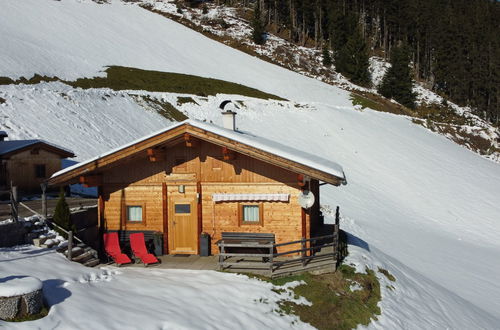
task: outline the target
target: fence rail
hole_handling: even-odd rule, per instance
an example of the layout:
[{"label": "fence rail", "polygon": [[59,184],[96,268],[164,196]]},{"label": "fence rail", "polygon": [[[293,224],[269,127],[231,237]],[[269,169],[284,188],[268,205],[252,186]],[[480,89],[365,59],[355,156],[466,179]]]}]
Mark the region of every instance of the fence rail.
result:
[{"label": "fence rail", "polygon": [[[268,271],[271,277],[284,266],[296,264],[297,265],[286,270],[287,273],[292,273],[304,271],[312,261],[318,261],[321,267],[336,266],[339,253],[339,225],[337,222],[333,227],[333,234],[320,236],[275,244],[255,244],[255,245],[231,243],[220,242],[221,250],[219,256],[219,268],[224,269],[228,267],[239,269],[243,268],[248,269]],[[244,247],[250,249],[254,248],[263,250],[268,252],[259,253],[245,252],[229,252],[225,249],[229,247]],[[282,247],[300,244],[302,248],[294,248],[290,250],[275,252],[277,247]],[[298,253],[299,257],[295,257],[283,259],[275,259],[288,255],[293,255]],[[319,253],[322,249],[331,247],[333,252],[327,252]],[[252,260],[248,260],[248,258],[262,258],[262,260],[256,259]],[[229,261],[230,258],[239,258],[234,261]]]}]

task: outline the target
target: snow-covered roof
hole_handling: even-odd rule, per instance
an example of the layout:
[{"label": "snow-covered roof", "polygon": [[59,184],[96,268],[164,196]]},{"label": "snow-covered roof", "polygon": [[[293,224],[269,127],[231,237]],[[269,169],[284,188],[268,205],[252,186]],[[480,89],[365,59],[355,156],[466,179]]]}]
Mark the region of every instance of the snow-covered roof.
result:
[{"label": "snow-covered roof", "polygon": [[2,155],[31,146],[37,144],[44,144],[54,148],[59,149],[64,152],[73,155],[75,154],[70,150],[48,142],[43,140],[37,139],[31,140],[16,140],[0,141],[0,155]]},{"label": "snow-covered roof", "polygon": [[237,131],[230,130],[213,124],[192,119],[188,119],[141,138],[85,161],[63,169],[53,174],[51,178],[52,179],[96,161],[97,160],[115,153],[141,142],[162,134],[184,125],[188,125],[229,139],[261,150],[266,152],[306,166],[336,177],[340,179],[345,179],[344,173],[342,167],[338,164],[332,161],[282,144],[262,137],[256,136],[247,132]]}]

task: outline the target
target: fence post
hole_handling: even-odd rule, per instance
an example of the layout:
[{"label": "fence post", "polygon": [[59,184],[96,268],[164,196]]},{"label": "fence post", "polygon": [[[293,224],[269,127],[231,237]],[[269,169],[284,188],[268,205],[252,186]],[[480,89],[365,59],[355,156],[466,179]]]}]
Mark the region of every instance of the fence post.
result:
[{"label": "fence post", "polygon": [[338,227],[340,218],[339,215],[339,206],[336,207],[335,221],[335,225],[337,225]]},{"label": "fence post", "polygon": [[302,237],[301,245],[302,251],[301,250],[302,262],[302,266],[305,267],[306,260],[304,259],[306,256],[306,250],[305,252],[306,246],[306,242],[304,237]]},{"label": "fence post", "polygon": [[17,186],[12,186],[12,182],[11,184],[11,212],[14,222],[18,222],[18,193]]},{"label": "fence post", "polygon": [[270,275],[272,278],[273,272],[273,265],[274,259],[273,261],[274,253],[274,244],[271,244],[269,249],[270,249],[269,253],[270,271]]},{"label": "fence post", "polygon": [[224,269],[223,266],[225,250],[224,246],[224,242],[225,241],[221,240],[220,245],[219,263],[219,269],[220,271]]},{"label": "fence post", "polygon": [[339,206],[337,206],[336,211],[335,220],[335,224],[333,230],[333,253],[335,270],[338,262],[338,257],[339,253],[338,249],[339,245],[339,224],[340,220],[339,211]]},{"label": "fence post", "polygon": [[41,212],[44,219],[47,219],[47,196],[46,194],[47,184],[45,183],[40,184],[40,185],[42,192],[42,212]]},{"label": "fence post", "polygon": [[73,232],[70,230],[68,233],[68,245],[67,256],[68,260],[72,261],[72,257],[73,239]]}]

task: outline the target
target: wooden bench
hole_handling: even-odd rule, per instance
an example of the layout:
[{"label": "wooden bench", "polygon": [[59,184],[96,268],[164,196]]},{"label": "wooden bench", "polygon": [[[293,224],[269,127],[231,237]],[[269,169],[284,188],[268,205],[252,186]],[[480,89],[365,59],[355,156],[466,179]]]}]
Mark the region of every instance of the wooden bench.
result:
[{"label": "wooden bench", "polygon": [[219,257],[219,269],[223,270],[226,267],[236,266],[238,268],[251,266],[255,267],[257,263],[226,262],[226,260],[232,257],[240,257],[244,258],[255,257],[262,257],[262,262],[261,266],[265,266],[271,270],[272,270],[272,266],[275,240],[275,235],[271,233],[253,233],[231,232],[223,232],[221,240],[216,242],[220,250]]}]

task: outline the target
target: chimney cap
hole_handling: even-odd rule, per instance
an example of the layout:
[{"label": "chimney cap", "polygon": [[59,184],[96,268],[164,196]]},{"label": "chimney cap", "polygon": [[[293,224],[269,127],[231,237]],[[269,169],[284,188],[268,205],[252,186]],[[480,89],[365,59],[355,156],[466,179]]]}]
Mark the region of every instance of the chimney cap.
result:
[{"label": "chimney cap", "polygon": [[8,135],[6,131],[0,131],[0,139],[2,139],[8,137]]},{"label": "chimney cap", "polygon": [[234,103],[230,100],[224,100],[219,106],[219,107],[223,112],[224,113],[232,113],[236,114],[236,112],[230,109],[231,108],[225,109],[225,108],[227,105],[231,103],[233,109],[236,109],[236,107]]}]

